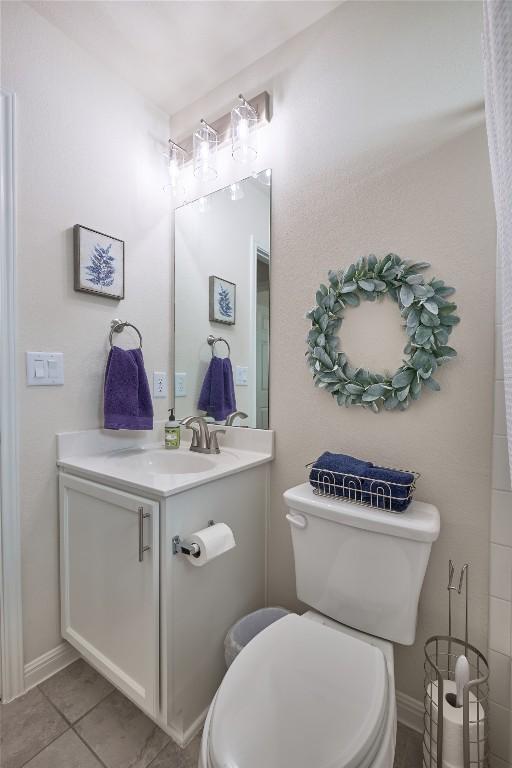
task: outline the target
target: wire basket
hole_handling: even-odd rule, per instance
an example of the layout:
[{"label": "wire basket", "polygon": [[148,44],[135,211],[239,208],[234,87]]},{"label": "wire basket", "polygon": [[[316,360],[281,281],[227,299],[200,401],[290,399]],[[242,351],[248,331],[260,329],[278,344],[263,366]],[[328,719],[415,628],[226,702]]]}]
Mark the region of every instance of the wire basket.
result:
[{"label": "wire basket", "polygon": [[[410,483],[401,483],[376,479],[354,474],[339,472],[315,467],[315,462],[310,462],[306,467],[308,474],[308,479],[316,495],[351,502],[378,509],[399,513],[405,511],[413,496],[418,478],[420,474],[411,470],[395,469],[397,471],[410,474],[413,478]],[[375,469],[391,469],[375,465]]]},{"label": "wire basket", "polygon": [[425,644],[425,663],[423,762],[424,768],[443,768],[443,751],[446,751],[446,738],[444,732],[444,709],[446,701],[453,705],[455,696],[453,692],[455,676],[455,664],[459,655],[464,654],[468,659],[471,680],[464,686],[462,713],[463,722],[462,731],[462,764],[464,768],[489,768],[488,741],[489,721],[488,716],[489,672],[487,660],[477,648],[465,641],[452,636],[447,635],[430,637]]}]

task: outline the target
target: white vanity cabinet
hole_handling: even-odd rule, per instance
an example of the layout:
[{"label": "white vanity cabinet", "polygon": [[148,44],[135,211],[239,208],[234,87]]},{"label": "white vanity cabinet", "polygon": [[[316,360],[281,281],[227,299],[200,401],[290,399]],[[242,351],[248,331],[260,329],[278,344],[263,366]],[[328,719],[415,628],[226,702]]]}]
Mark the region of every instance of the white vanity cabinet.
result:
[{"label": "white vanity cabinet", "polygon": [[61,613],[62,635],[107,678],[151,716],[156,717],[159,709],[159,506],[157,502],[66,474],[60,474]]},{"label": "white vanity cabinet", "polygon": [[[96,669],[144,711],[180,745],[185,745],[200,729],[210,703],[225,673],[224,638],[231,625],[244,615],[266,604],[266,531],[269,491],[270,465],[273,455],[273,432],[227,427],[220,454],[204,455],[190,451],[185,440],[177,451],[162,450],[163,432],[158,443],[140,447],[128,444],[119,450],[109,450],[119,436],[90,433],[71,433],[59,436],[61,595],[61,634]],[[192,534],[206,527],[212,521],[230,526],[237,545],[199,567],[172,542],[177,537],[184,542]]]}]

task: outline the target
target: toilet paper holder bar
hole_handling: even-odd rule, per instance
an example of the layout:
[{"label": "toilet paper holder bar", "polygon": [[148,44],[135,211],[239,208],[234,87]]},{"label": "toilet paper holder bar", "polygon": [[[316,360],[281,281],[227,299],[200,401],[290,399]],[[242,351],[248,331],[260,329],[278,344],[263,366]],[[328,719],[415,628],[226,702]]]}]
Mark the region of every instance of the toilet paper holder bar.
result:
[{"label": "toilet paper holder bar", "polygon": [[[182,540],[180,536],[177,535],[172,538],[172,552],[174,555],[179,554],[183,554],[189,556],[198,556],[200,552],[200,548],[198,544],[194,542],[188,544],[186,539]],[[212,519],[207,522],[208,527],[215,525],[215,521]]]}]

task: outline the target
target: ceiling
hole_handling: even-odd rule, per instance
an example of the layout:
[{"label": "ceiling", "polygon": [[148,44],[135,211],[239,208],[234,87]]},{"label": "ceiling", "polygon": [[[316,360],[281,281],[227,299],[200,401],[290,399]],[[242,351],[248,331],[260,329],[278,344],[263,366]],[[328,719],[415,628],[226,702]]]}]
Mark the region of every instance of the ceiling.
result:
[{"label": "ceiling", "polygon": [[339,0],[260,1],[226,0],[171,1],[165,0],[84,0],[63,2],[59,0],[32,0],[29,5],[85,50],[130,83],[154,103],[170,114],[178,112],[315,22],[339,4]]}]

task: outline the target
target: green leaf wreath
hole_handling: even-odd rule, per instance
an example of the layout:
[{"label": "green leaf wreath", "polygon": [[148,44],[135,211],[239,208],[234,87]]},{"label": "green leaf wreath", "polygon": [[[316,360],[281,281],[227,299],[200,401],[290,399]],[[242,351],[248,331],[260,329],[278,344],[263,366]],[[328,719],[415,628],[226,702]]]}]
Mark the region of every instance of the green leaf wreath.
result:
[{"label": "green leaf wreath", "polygon": [[[363,258],[345,269],[328,273],[329,285],[321,284],[316,294],[316,306],[305,315],[313,322],[307,338],[306,357],[316,385],[329,391],[340,406],[358,405],[378,412],[381,405],[388,410],[407,410],[411,400],[419,399],[424,386],[436,391],[441,387],[433,376],[440,365],[456,356],[456,351],[447,344],[452,329],[460,320],[454,313],[458,305],[447,300],[456,289],[445,285],[444,281],[434,278],[427,282],[421,272],[431,265],[425,262],[409,262],[392,253],[380,259],[373,255]],[[337,334],[342,322],[345,308],[358,306],[361,300],[374,301],[382,298],[387,293],[398,305],[409,340],[403,351],[408,357],[393,375],[380,375],[361,368],[352,368],[345,354],[338,349],[339,341]]]}]

